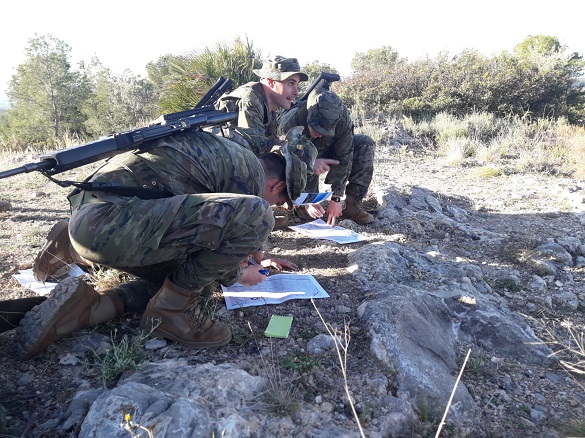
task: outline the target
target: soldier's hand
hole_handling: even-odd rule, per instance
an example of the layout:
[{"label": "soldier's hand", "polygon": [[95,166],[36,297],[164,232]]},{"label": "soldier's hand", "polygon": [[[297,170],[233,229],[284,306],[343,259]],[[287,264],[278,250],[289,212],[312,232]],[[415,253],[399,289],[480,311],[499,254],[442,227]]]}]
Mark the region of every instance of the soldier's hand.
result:
[{"label": "soldier's hand", "polygon": [[327,210],[328,219],[327,222],[328,225],[335,226],[336,222],[336,219],[342,215],[343,207],[342,209],[342,204],[334,201],[329,201],[329,204]]},{"label": "soldier's hand", "polygon": [[313,168],[313,173],[316,175],[320,175],[325,173],[329,171],[331,165],[337,165],[340,163],[338,160],[326,158],[319,158],[315,160]]},{"label": "soldier's hand", "polygon": [[260,263],[266,258],[263,250],[259,250],[255,252],[250,256],[256,263]]},{"label": "soldier's hand", "polygon": [[267,268],[272,267],[278,270],[282,270],[284,268],[291,270],[297,270],[299,266],[285,259],[277,258],[269,258],[271,259],[266,259],[261,262],[261,265]]},{"label": "soldier's hand", "polygon": [[307,213],[313,218],[315,219],[320,218],[325,214],[325,209],[319,204],[311,204],[307,206],[306,207]]},{"label": "soldier's hand", "polygon": [[260,283],[267,277],[267,273],[260,273],[260,271],[268,270],[261,265],[249,265],[242,269],[242,274],[238,280],[240,284],[248,286],[252,286],[256,285]]}]

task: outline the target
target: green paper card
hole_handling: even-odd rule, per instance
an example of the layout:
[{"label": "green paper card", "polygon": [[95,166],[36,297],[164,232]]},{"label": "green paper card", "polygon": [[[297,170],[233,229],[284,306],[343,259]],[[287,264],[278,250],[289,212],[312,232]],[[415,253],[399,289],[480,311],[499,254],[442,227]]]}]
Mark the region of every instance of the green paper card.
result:
[{"label": "green paper card", "polygon": [[292,324],[293,316],[284,316],[272,315],[269,323],[264,333],[268,337],[287,338]]}]

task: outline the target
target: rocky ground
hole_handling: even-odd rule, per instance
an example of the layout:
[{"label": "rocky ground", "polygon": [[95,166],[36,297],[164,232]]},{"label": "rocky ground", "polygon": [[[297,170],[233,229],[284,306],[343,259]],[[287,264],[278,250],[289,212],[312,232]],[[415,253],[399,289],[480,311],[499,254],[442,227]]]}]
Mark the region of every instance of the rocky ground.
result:
[{"label": "rocky ground", "polygon": [[[470,223],[476,227],[511,236],[504,245],[492,246],[450,233],[430,235],[407,224],[397,223],[394,237],[380,233],[375,224],[354,228],[374,240],[386,240],[401,235],[402,244],[418,250],[435,244],[445,256],[464,258],[482,267],[487,278],[503,278],[498,272],[512,272],[522,285],[530,283],[534,269],[523,264],[522,254],[539,242],[558,237],[572,237],[584,242],[585,182],[545,175],[512,174],[488,178],[481,176],[476,163],[450,165],[432,154],[396,154],[379,149],[375,185],[392,184],[399,190],[422,187],[468,211]],[[186,358],[191,364],[232,362],[252,374],[268,374],[278,369],[281,397],[271,398],[272,407],[286,413],[293,409],[295,397],[329,406],[332,420],[344,428],[358,430],[344,399],[343,382],[335,353],[316,358],[306,355],[306,341],[326,330],[312,303],[302,300],[289,301],[277,306],[259,306],[229,312],[221,308],[222,300],[218,297],[218,316],[232,325],[234,341],[220,350],[192,352],[174,345],[146,351],[146,357],[152,361],[176,357]],[[585,436],[584,415],[585,392],[582,375],[569,372],[559,364],[552,367],[520,367],[474,351],[462,377],[482,411],[470,430],[443,429],[442,436],[505,437],[543,437]],[[79,337],[63,340],[38,357],[28,360],[16,358],[11,343],[15,331],[0,334],[0,402],[4,406],[6,425],[0,423],[1,436],[30,437],[76,436],[79,425],[72,425],[66,432],[56,426],[66,417],[72,396],[81,389],[101,386],[100,367],[89,350],[79,354]],[[359,417],[366,430],[375,426],[377,410],[384,407],[371,405],[364,384],[372,370],[380,367],[370,352],[368,334],[355,312],[367,292],[357,278],[347,274],[347,255],[368,242],[343,245],[305,238],[290,230],[277,230],[272,233],[266,249],[270,256],[287,258],[300,265],[300,272],[313,275],[331,297],[315,302],[323,319],[335,328],[349,327],[351,335],[347,365],[348,384],[358,408]],[[0,180],[0,269],[0,299],[31,296],[12,276],[17,270],[29,268],[51,225],[67,215],[66,189],[60,188],[36,173]],[[508,305],[526,318],[537,335],[556,352],[573,332],[578,341],[558,355],[569,364],[579,364],[585,351],[578,354],[584,330],[585,270],[576,265],[540,293],[513,283],[492,284],[493,290],[505,297]],[[135,334],[139,325],[139,315],[127,315],[122,321],[101,325],[92,335],[120,340],[124,334]],[[262,334],[272,314],[292,315],[294,319],[289,339],[268,341]],[[420,424],[408,436],[435,436],[437,422],[420,406]],[[571,291],[581,299],[575,304],[554,301],[564,291]],[[3,162],[2,169],[20,166],[22,162]],[[367,208],[376,209],[374,190]],[[81,174],[64,175],[79,179]],[[462,363],[466,347],[462,346]]]}]

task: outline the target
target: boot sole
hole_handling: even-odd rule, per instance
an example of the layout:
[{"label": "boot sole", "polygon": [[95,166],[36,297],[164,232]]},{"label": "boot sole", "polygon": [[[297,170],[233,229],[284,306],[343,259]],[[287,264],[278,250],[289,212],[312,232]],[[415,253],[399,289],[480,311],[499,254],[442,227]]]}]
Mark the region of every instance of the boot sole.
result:
[{"label": "boot sole", "polygon": [[53,290],[47,300],[31,309],[24,317],[21,321],[15,332],[15,336],[13,342],[19,355],[23,358],[30,358],[37,355],[45,349],[41,347],[47,334],[52,327],[58,312],[67,313],[77,304],[84,299],[83,293],[75,294],[79,290],[86,290],[78,286],[82,280],[76,277],[69,277],[58,284]]}]

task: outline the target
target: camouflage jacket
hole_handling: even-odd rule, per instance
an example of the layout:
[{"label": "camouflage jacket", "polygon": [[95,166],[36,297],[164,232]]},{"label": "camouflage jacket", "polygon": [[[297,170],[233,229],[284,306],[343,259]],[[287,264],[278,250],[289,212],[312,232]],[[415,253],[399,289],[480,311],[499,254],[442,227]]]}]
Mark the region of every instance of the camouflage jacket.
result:
[{"label": "camouflage jacket", "polygon": [[[269,111],[267,99],[261,83],[259,82],[250,82],[239,87],[233,91],[221,97],[216,105],[216,109],[238,113],[237,122],[228,124],[229,136],[231,139],[241,144],[242,137],[249,143],[248,147],[258,156],[269,153],[277,141],[277,122],[275,112]],[[238,132],[234,132],[236,127]]]},{"label": "camouflage jacket", "polygon": [[[143,143],[139,149],[120,154],[111,158],[90,177],[88,181],[111,184],[128,188],[142,188],[154,191],[164,191],[165,198],[158,204],[161,208],[153,207],[153,203],[144,205],[149,208],[144,214],[143,229],[137,230],[144,240],[141,244],[142,248],[157,249],[165,232],[171,225],[188,195],[195,194],[226,194],[263,196],[265,185],[265,173],[262,165],[254,153],[227,139],[204,131],[184,131],[159,139]],[[110,191],[94,190],[90,191],[73,191],[69,196],[72,212],[72,218],[80,211],[79,206],[97,200],[125,206],[130,196],[139,196],[130,194],[120,196]],[[218,281],[226,285],[233,284],[242,273],[239,265]],[[124,228],[124,224],[112,224],[112,229]],[[136,257],[141,257],[138,250]],[[257,243],[261,248],[262,242]]]},{"label": "camouflage jacket", "polygon": [[[351,170],[352,165],[354,148],[353,144],[354,126],[347,107],[343,106],[342,115],[340,120],[336,126],[335,135],[332,137],[322,137],[311,140],[319,152],[317,158],[329,158],[339,160],[341,164],[332,166],[327,175],[327,182],[331,184],[331,188],[336,196],[343,196]],[[278,134],[281,135],[286,133],[290,129],[295,126],[304,126],[303,134],[308,138],[311,138],[307,121],[307,101],[301,101],[298,105],[282,113],[278,119]]]},{"label": "camouflage jacket", "polygon": [[264,191],[265,181],[265,174],[261,164],[252,152],[222,137],[200,131],[187,131],[142,144],[139,150],[122,154],[114,157],[104,166],[97,171],[91,180],[99,182],[115,183],[123,186],[142,187],[168,191],[174,195],[208,193],[229,193],[253,195],[261,197]]}]

